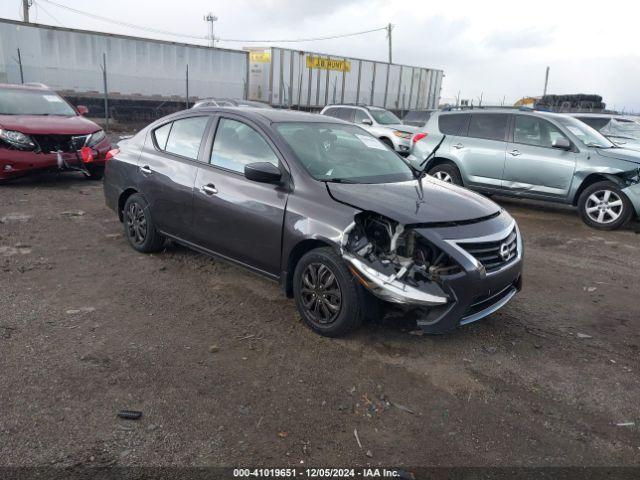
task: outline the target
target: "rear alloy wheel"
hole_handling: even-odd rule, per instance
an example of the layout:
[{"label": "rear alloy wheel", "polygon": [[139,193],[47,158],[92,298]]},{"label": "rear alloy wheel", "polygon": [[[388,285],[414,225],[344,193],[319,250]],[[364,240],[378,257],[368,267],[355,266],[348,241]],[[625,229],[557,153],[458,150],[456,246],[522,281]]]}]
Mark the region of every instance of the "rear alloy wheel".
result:
[{"label": "rear alloy wheel", "polygon": [[435,166],[429,170],[428,174],[431,176],[448,183],[452,183],[458,185],[462,185],[462,181],[461,176],[456,166],[448,163],[444,163]]},{"label": "rear alloy wheel", "polygon": [[126,201],[123,211],[123,219],[125,235],[131,246],[138,251],[145,253],[151,253],[160,251],[164,243],[164,237],[158,233],[151,218],[148,204],[143,196],[139,194],[133,194]]},{"label": "rear alloy wheel", "polygon": [[297,308],[304,322],[315,331],[325,336],[336,337],[344,334],[360,325],[363,315],[361,301],[362,296],[359,287],[345,263],[332,248],[324,247],[310,251],[302,257],[296,266],[293,280],[294,296]]},{"label": "rear alloy wheel", "polygon": [[607,181],[603,181],[594,184],[586,188],[582,193],[578,202],[578,207],[583,221],[588,225],[594,228],[609,230],[620,228],[626,224],[630,219],[633,213],[633,208],[631,203],[627,197],[615,183]]}]

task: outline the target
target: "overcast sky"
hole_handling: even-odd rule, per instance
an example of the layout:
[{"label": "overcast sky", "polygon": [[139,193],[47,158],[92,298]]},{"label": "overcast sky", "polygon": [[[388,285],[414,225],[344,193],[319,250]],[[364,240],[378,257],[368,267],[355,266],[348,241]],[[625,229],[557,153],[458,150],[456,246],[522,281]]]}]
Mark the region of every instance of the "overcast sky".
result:
[{"label": "overcast sky", "polygon": [[[58,3],[98,15],[169,31],[199,36],[207,35],[208,27],[201,17],[210,10],[219,17],[215,34],[223,38],[258,39],[282,39],[325,36],[367,30],[393,23],[393,62],[443,69],[445,73],[442,94],[442,101],[453,101],[458,93],[476,103],[482,93],[484,103],[511,103],[525,95],[540,95],[543,89],[545,66],[551,67],[548,93],[598,93],[611,108],[640,111],[640,54],[638,28],[640,24],[640,2],[631,0],[610,2],[547,0],[531,2],[486,0],[482,1],[452,0],[434,2],[417,0],[235,0],[231,1],[191,0],[181,2],[156,0],[54,0]],[[32,21],[75,28],[88,29],[198,43],[194,40],[147,33],[76,14],[41,0],[37,0],[32,12]],[[286,47],[379,60],[387,60],[387,42],[384,30],[357,37],[281,45]],[[3,6],[1,15],[21,19],[20,0],[0,0]],[[219,46],[238,49],[251,44],[221,42]]]}]

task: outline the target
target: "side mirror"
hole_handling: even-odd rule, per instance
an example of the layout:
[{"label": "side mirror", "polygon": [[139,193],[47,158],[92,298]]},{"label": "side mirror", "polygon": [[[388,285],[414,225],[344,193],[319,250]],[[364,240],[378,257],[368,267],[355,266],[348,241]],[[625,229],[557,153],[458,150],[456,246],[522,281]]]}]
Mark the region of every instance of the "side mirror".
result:
[{"label": "side mirror", "polygon": [[89,108],[84,105],[77,105],[77,107],[76,108],[79,114],[79,115],[83,116],[89,113]]},{"label": "side mirror", "polygon": [[244,166],[244,174],[247,179],[262,183],[279,183],[281,179],[282,175],[281,171],[271,163],[267,162],[258,162],[254,163],[248,164]]},{"label": "side mirror", "polygon": [[552,146],[554,148],[565,150],[569,150],[572,149],[571,144],[567,138],[561,137],[553,141]]},{"label": "side mirror", "polygon": [[369,126],[373,125],[373,123],[371,119],[366,118],[361,121],[362,124],[369,125]]}]

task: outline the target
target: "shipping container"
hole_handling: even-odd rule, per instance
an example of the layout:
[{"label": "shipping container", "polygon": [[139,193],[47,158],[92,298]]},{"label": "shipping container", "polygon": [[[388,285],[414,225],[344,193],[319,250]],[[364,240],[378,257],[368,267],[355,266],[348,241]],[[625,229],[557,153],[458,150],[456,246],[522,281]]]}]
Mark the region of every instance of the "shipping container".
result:
[{"label": "shipping container", "polygon": [[254,49],[250,51],[249,99],[267,102],[274,106],[313,109],[318,109],[328,104],[339,103],[349,103],[375,105],[395,110],[434,109],[438,107],[443,75],[442,70],[402,65],[302,51],[272,47],[263,49]]},{"label": "shipping container", "polygon": [[104,53],[106,62],[108,91],[125,96],[162,97],[186,97],[186,82],[188,65],[189,97],[222,97],[245,98],[247,85],[248,59],[247,52],[87,31],[31,24],[8,20],[0,20],[0,83],[40,82],[56,90],[91,93],[104,91],[102,67]]},{"label": "shipping container", "polygon": [[[246,98],[265,102],[277,107],[317,110],[330,103],[355,103],[382,106],[394,110],[433,109],[438,107],[443,76],[442,70],[410,66],[272,47],[233,50],[43,25],[0,19],[0,83],[36,82],[45,84],[65,95],[77,100],[98,98],[104,94],[103,66],[106,66],[108,98],[129,102],[127,108],[138,108],[134,102],[145,103],[143,110],[164,108],[167,102],[179,103],[186,100],[187,90],[191,101],[206,97]],[[153,112],[147,112],[140,118],[153,118]]]}]

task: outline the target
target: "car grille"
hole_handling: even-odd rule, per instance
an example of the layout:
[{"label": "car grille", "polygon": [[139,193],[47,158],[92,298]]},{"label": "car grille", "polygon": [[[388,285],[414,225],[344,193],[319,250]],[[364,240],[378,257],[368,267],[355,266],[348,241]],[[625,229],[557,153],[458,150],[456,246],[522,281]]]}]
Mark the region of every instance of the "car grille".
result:
[{"label": "car grille", "polygon": [[517,232],[515,226],[507,237],[499,241],[468,243],[466,242],[457,244],[470,254],[484,266],[487,272],[492,272],[498,270],[507,264],[517,259],[518,253]]},{"label": "car grille", "polygon": [[47,153],[60,151],[65,152],[74,152],[82,148],[85,144],[89,135],[67,135],[45,134],[37,135],[31,135],[31,136],[42,152]]}]

